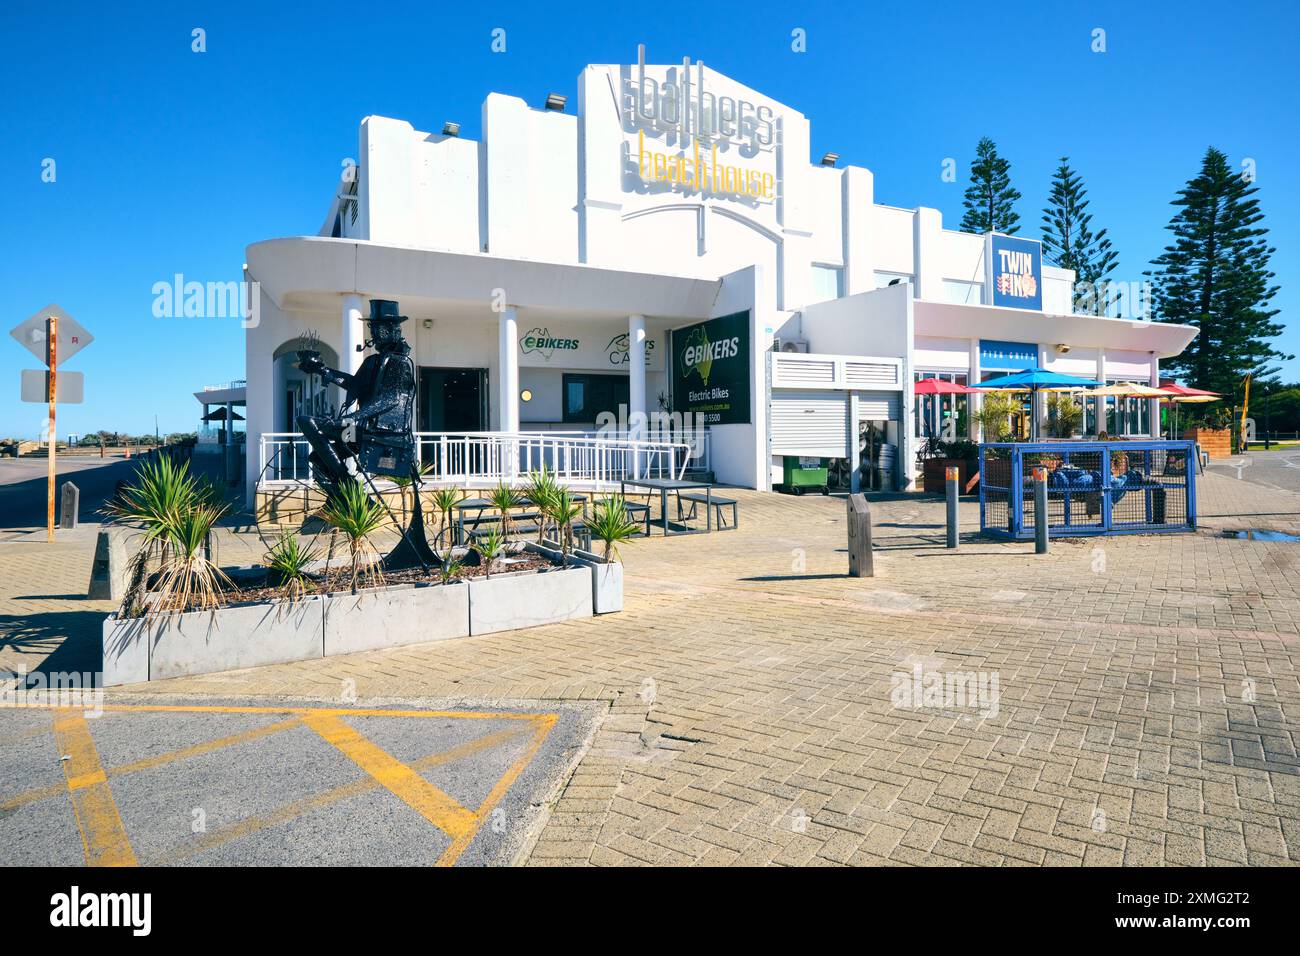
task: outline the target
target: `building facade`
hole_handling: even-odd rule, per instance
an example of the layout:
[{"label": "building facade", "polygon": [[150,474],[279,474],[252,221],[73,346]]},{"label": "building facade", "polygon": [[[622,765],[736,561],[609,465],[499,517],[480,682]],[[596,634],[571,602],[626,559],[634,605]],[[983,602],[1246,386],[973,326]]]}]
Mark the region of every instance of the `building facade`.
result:
[{"label": "building facade", "polygon": [[[482,106],[482,141],[461,138],[451,123],[440,133],[420,132],[403,120],[370,115],[360,125],[358,164],[346,168],[320,234],[257,242],[248,248],[245,279],[257,283],[257,319],[246,332],[250,496],[264,463],[254,448],[260,436],[293,431],[299,411],[327,407],[336,398],[314,387],[293,365],[301,336],[317,335],[326,362],[359,366],[367,298],[398,299],[419,373],[419,430],[429,432],[592,430],[608,412],[637,435],[644,417],[667,411],[708,428],[708,466],[722,482],[764,489],[779,481],[785,455],[823,457],[853,462],[846,480],[910,486],[918,444],[950,418],[974,438],[969,408],[913,395],[914,381],[931,375],[968,383],[1033,364],[1098,379],[1157,383],[1159,359],[1180,353],[1195,328],[1072,314],[1074,274],[1043,264],[1038,243],[1013,237],[972,235],[945,229],[938,210],[877,205],[869,169],[811,160],[808,117],[698,63],[646,65],[643,52],[633,65],[589,65],[579,77],[576,113],[491,93]],[[1150,402],[1113,402],[1090,413],[1091,429],[1142,435],[1155,426]]]}]

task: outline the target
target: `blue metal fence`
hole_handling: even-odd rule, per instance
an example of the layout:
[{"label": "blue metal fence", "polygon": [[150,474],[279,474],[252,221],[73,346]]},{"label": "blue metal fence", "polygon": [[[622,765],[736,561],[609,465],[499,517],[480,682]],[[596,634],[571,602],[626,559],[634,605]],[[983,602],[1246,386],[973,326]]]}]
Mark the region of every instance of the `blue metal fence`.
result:
[{"label": "blue metal fence", "polygon": [[1190,441],[1058,441],[1030,443],[989,443],[980,445],[980,531],[1017,541],[1034,538],[1033,468],[1047,468],[1049,535],[1053,537],[1194,531],[1196,526],[1195,443]]}]

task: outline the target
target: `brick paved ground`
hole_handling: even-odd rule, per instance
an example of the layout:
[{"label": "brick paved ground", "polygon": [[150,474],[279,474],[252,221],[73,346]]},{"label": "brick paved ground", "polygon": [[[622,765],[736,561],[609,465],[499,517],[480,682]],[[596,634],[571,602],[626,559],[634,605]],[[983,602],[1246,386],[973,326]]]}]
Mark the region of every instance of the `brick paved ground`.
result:
[{"label": "brick paved ground", "polygon": [[[613,617],[376,653],[151,684],[143,692],[334,697],[350,679],[360,697],[609,701],[609,713],[531,852],[530,863],[1031,864],[1281,864],[1300,860],[1300,773],[1295,730],[1300,720],[1300,543],[1229,540],[1223,531],[1259,527],[1300,533],[1300,495],[1209,474],[1199,484],[1204,528],[1199,534],[1060,541],[1042,558],[1028,546],[966,541],[957,553],[942,550],[942,503],[915,499],[874,504],[877,578],[847,579],[843,500],[742,493],[739,532],[629,544],[627,611]],[[61,596],[83,588],[90,557],[83,545],[0,544],[0,628],[0,668],[23,654],[33,662],[67,632],[84,639],[103,607]],[[901,708],[891,702],[892,674],[981,671],[998,679],[997,713],[967,708]],[[224,558],[257,547],[245,536],[225,543]],[[963,504],[968,527],[978,512]]]}]

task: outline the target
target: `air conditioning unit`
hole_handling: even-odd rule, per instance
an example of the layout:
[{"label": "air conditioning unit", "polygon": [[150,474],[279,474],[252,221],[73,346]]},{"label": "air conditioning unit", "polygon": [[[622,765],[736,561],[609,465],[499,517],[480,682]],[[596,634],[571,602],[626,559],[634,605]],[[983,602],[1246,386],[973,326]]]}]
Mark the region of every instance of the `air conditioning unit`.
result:
[{"label": "air conditioning unit", "polygon": [[809,344],[806,340],[798,339],[782,339],[775,336],[773,347],[775,351],[785,353],[809,353]]}]

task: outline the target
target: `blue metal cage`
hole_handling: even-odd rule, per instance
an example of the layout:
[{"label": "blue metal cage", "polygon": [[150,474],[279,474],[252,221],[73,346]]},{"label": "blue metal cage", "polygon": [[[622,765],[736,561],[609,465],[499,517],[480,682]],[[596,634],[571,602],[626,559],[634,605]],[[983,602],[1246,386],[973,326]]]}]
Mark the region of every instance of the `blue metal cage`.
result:
[{"label": "blue metal cage", "polygon": [[1190,441],[1152,441],[1062,441],[1023,443],[988,443],[980,445],[980,531],[1012,540],[1031,540],[1034,536],[1033,468],[1047,468],[1048,516],[1049,537],[1195,531],[1196,524],[1195,443]]}]

